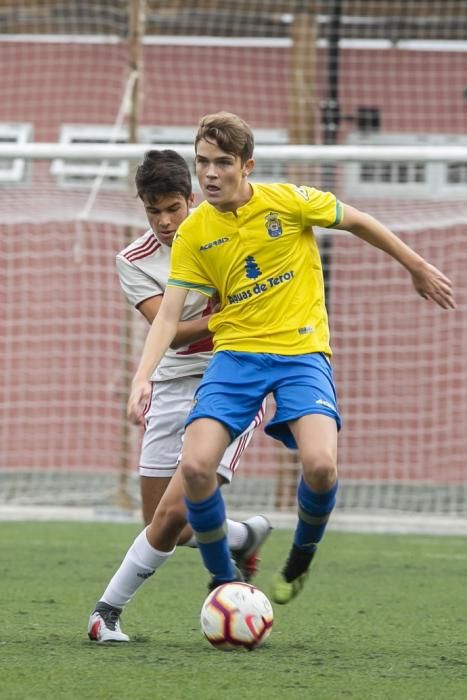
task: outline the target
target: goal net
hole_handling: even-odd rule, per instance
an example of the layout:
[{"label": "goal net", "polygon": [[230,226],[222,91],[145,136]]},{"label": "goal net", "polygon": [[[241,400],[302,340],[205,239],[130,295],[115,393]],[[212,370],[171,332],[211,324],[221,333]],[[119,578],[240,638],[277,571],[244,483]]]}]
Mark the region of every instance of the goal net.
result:
[{"label": "goal net", "polygon": [[[409,520],[421,529],[459,530],[467,518],[466,432],[467,392],[466,270],[467,266],[467,138],[465,131],[467,56],[467,8],[460,2],[295,1],[203,2],[36,2],[28,0],[19,12],[14,3],[0,3],[1,56],[6,68],[0,73],[0,242],[2,275],[0,511],[7,514],[21,508],[86,506],[101,514],[138,509],[137,461],[141,433],[124,419],[128,387],[148,326],[124,300],[115,271],[115,254],[148,227],[131,185],[135,166],[148,148],[175,147],[191,162],[196,124],[202,114],[223,109],[237,112],[253,126],[257,143],[256,181],[290,181],[335,191],[341,200],[372,213],[454,281],[458,310],[446,312],[416,296],[406,272],[383,253],[342,232],[317,231],[325,267],[336,380],[343,422],[339,445],[340,495],[335,522],[397,528]],[[231,513],[269,512],[278,520],[294,517],[298,457],[258,431],[237,476],[225,494]]]}]

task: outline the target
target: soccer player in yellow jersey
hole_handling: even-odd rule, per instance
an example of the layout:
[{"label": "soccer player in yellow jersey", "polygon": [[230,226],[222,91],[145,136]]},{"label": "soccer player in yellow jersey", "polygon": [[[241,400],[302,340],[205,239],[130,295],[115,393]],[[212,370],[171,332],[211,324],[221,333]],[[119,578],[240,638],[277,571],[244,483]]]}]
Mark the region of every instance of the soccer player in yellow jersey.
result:
[{"label": "soccer player in yellow jersey", "polygon": [[267,393],[273,393],[277,409],[265,432],[299,452],[303,472],[297,490],[298,520],[290,553],[283,568],[273,579],[272,598],[276,603],[288,603],[301,589],[335,503],[337,488],[337,440],[340,422],[330,358],[331,354],[321,262],[312,226],[344,229],[390,255],[409,272],[416,292],[446,309],[456,308],[450,280],[370,215],[338,201],[334,195],[310,187],[287,184],[253,185],[247,180],[254,167],[253,153],[254,139],[250,127],[236,115],[222,112],[203,117],[195,139],[196,171],[205,200],[179,228],[172,247],[171,268],[168,284],[157,318],[150,329],[129,398],[127,415],[137,422],[152,388],[148,380],[173,338],[188,290],[220,296],[220,311],[212,317],[208,328],[214,333],[214,355],[196,393],[194,404],[187,420],[181,463],[188,515],[205,564],[212,575],[212,586],[236,579],[225,536],[225,508],[216,479],[216,468],[226,447],[249,424]]}]

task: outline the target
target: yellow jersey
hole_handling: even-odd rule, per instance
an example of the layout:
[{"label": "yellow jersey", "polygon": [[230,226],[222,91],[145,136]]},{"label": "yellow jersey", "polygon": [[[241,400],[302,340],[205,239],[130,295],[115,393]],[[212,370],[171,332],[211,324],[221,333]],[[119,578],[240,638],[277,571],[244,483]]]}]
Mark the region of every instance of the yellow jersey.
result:
[{"label": "yellow jersey", "polygon": [[330,354],[328,317],[325,306],[322,264],[312,226],[329,227],[340,223],[343,213],[342,205],[333,194],[308,187],[289,184],[255,184],[249,201],[234,213],[219,211],[207,202],[202,202],[181,225],[173,241],[168,286],[178,286],[212,296],[217,290],[221,303],[220,311],[212,317],[209,327],[214,334],[214,351],[225,350],[293,355],[315,352]]}]

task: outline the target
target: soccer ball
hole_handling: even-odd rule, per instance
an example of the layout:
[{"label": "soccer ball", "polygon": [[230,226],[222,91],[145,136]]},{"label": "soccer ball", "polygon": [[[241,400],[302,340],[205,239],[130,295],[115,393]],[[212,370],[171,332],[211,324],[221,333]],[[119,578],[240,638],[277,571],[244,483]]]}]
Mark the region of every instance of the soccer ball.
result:
[{"label": "soccer ball", "polygon": [[250,651],[262,645],[271,633],[273,622],[273,610],[270,602],[264,593],[254,586],[239,582],[231,582],[219,586],[209,594],[204,603],[201,612],[201,628],[208,641],[215,647],[222,650],[245,649]]}]

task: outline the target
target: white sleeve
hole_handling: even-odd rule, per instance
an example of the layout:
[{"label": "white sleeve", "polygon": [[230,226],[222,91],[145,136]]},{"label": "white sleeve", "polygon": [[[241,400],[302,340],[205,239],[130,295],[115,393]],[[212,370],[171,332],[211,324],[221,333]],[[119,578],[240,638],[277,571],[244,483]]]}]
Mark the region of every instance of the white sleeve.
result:
[{"label": "white sleeve", "polygon": [[116,262],[117,270],[121,287],[129,302],[135,307],[143,301],[154,296],[162,295],[164,291],[158,283],[151,277],[135,266],[123,256],[119,254],[116,258]]}]

